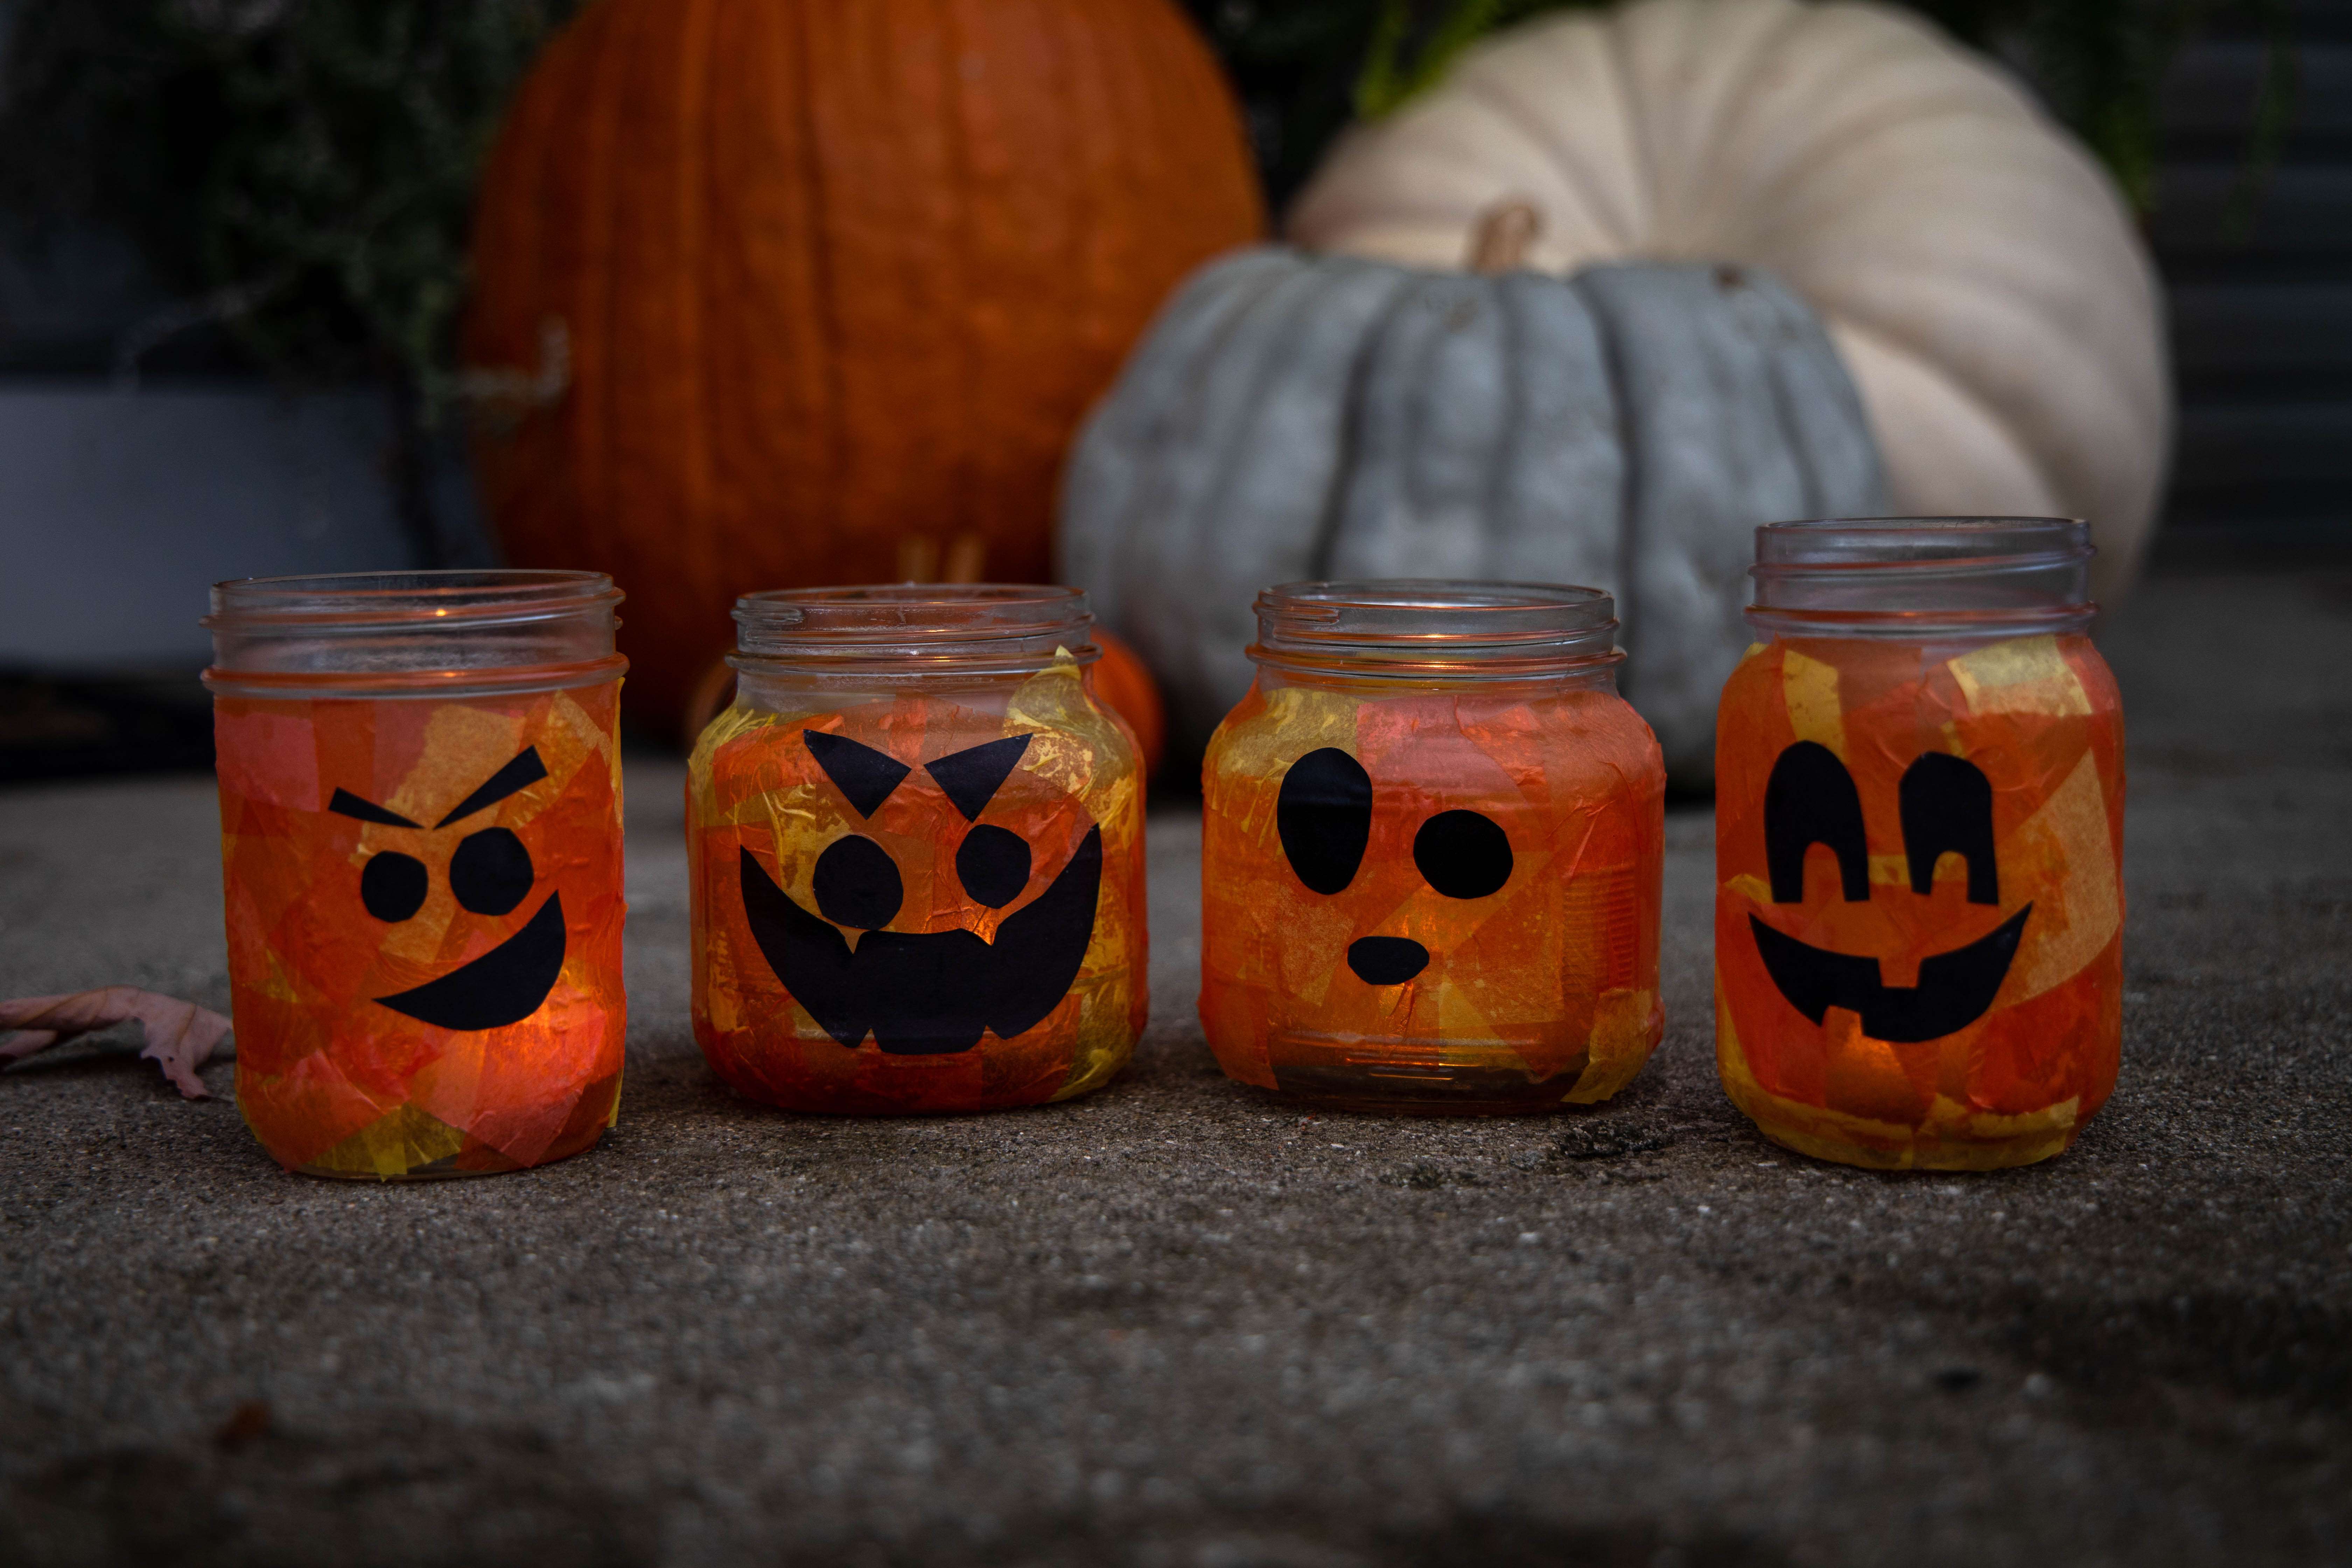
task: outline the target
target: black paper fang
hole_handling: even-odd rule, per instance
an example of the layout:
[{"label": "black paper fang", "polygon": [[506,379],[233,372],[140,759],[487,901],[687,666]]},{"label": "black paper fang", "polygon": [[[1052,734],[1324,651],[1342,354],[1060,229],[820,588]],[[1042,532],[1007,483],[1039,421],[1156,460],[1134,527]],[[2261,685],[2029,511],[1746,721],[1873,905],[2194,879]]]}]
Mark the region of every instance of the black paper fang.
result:
[{"label": "black paper fang", "polygon": [[529,747],[506,764],[436,824],[436,827],[443,827],[483,809],[528,786],[547,777],[547,771],[534,747]]},{"label": "black paper fang", "polygon": [[568,940],[558,893],[552,893],[523,928],[491,951],[433,982],[376,1001],[394,1011],[441,1028],[469,1031],[500,1027],[521,1021],[541,1007],[561,973]]},{"label": "black paper fang", "polygon": [[908,767],[881,752],[847,738],[827,732],[803,730],[803,740],[813,757],[849,804],[863,817],[871,816],[911,771]]},{"label": "black paper fang", "polygon": [[975,821],[1024,755],[1033,737],[1025,734],[982,744],[944,756],[925,764],[928,771],[967,821]]},{"label": "black paper fang", "polygon": [[740,850],[739,877],[748,925],[772,972],[796,1002],[840,1045],[856,1049],[870,1033],[883,1052],[910,1055],[949,1054],[971,1049],[989,1030],[1006,1041],[1038,1025],[1061,1003],[1083,964],[1096,922],[1102,868],[1099,826],[1090,828],[1066,867],[1034,900],[1002,921],[992,944],[966,928],[929,932],[865,931],[853,951],[838,927],[805,910],[782,889],[748,848]]}]

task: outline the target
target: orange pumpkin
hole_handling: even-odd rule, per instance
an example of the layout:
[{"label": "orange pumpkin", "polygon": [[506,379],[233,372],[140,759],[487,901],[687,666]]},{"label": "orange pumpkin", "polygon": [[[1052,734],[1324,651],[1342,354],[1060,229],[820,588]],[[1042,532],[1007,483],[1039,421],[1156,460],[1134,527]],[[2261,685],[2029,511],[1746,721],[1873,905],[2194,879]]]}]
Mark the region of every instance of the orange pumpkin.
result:
[{"label": "orange pumpkin", "polygon": [[1259,235],[1264,213],[1233,97],[1199,37],[1168,0],[599,0],[550,46],[520,92],[485,174],[476,222],[468,363],[504,369],[517,397],[484,423],[476,448],[483,498],[514,563],[597,566],[628,586],[632,710],[675,726],[698,675],[731,644],[729,607],[746,589],[892,580],[910,542],[951,555],[982,552],[996,578],[1047,581],[1054,478],[1074,427],[1171,284],[1206,257]]}]

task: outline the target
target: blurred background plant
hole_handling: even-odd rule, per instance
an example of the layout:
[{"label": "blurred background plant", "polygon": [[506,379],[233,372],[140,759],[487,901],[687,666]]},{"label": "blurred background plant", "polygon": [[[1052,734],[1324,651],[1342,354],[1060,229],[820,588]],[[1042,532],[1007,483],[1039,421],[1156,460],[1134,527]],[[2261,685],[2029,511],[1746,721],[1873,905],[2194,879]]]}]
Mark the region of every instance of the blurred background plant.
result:
[{"label": "blurred background plant", "polygon": [[173,304],[131,326],[115,343],[115,380],[132,383],[153,351],[198,329],[223,328],[241,356],[292,384],[377,379],[389,390],[395,436],[387,463],[402,522],[428,550],[435,534],[420,436],[444,417],[456,387],[455,324],[466,296],[465,240],[477,174],[513,84],[578,0],[16,0],[0,61],[0,205],[36,227],[87,224],[128,235]]}]

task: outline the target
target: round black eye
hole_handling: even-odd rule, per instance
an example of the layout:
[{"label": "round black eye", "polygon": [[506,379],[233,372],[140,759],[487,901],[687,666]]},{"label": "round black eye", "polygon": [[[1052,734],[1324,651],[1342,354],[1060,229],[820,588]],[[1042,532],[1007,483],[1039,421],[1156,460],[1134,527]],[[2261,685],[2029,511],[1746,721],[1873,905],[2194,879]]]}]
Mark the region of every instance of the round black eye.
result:
[{"label": "round black eye", "polygon": [[1486,897],[1500,889],[1509,879],[1514,862],[1508,838],[1500,826],[1475,811],[1453,810],[1431,817],[1416,833],[1413,850],[1415,865],[1430,886],[1443,896],[1464,900]]},{"label": "round black eye", "polygon": [[1013,833],[997,826],[983,824],[970,830],[958,850],[955,866],[965,891],[977,902],[990,909],[1001,908],[1019,896],[1028,882],[1032,867],[1031,847]]},{"label": "round black eye", "polygon": [[475,913],[491,916],[507,914],[524,900],[535,882],[535,869],[528,851],[514,832],[497,826],[471,834],[462,841],[452,858],[449,872],[451,889],[462,907]]},{"label": "round black eye", "polygon": [[1357,872],[1369,842],[1373,796],[1371,780],[1359,761],[1342,750],[1326,747],[1302,756],[1286,771],[1276,801],[1276,827],[1286,856],[1301,882],[1315,892],[1329,895],[1344,890]]},{"label": "round black eye", "polygon": [[420,909],[427,894],[428,879],[426,869],[419,860],[404,853],[386,852],[374,855],[361,870],[361,894],[364,907],[373,917],[387,922],[400,922],[411,918]]},{"label": "round black eye", "polygon": [[833,843],[819,857],[813,877],[814,892],[820,910],[829,921],[853,929],[876,930],[887,926],[901,908],[904,886],[896,866],[879,844],[862,837],[846,837]]}]

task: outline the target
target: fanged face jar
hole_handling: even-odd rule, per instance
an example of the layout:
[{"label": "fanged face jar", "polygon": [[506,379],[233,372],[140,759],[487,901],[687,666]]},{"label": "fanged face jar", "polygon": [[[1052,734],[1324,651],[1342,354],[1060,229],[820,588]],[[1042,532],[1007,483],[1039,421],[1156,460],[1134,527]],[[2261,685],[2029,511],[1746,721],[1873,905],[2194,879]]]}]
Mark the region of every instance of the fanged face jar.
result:
[{"label": "fanged face jar", "polygon": [[738,699],[699,738],[688,785],[696,1035],[716,1071],[744,1095],[793,1110],[857,1113],[974,1110],[1062,1100],[1104,1084],[1129,1058],[1148,1013],[1142,784],[1134,737],[1093,691],[1091,620],[1082,594],[1063,588],[982,585],[829,589],[749,595],[739,603]]}]

